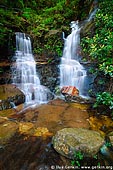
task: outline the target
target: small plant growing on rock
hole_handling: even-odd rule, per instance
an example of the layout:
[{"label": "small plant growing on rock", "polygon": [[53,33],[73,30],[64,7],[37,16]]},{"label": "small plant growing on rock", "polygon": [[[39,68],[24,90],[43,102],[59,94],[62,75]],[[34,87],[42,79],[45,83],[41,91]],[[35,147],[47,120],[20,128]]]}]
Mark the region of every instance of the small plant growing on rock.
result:
[{"label": "small plant growing on rock", "polygon": [[81,154],[81,151],[76,152],[75,150],[74,157],[74,158],[71,162],[71,164],[72,166],[77,165],[79,168],[81,166],[80,161],[81,160],[83,160],[84,156],[82,152]]}]

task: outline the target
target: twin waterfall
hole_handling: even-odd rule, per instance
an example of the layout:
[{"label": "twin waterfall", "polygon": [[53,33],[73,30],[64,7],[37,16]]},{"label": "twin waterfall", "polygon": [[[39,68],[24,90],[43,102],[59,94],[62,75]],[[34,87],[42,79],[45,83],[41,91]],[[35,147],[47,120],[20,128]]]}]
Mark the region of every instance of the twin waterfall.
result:
[{"label": "twin waterfall", "polygon": [[79,90],[79,94],[82,96],[86,96],[87,94],[85,87],[85,80],[87,76],[87,74],[85,68],[79,63],[80,57],[80,29],[78,25],[78,21],[72,21],[71,24],[72,31],[71,33],[66,39],[64,38],[65,43],[64,46],[63,55],[61,59],[60,72],[60,87],[67,86],[74,86]]},{"label": "twin waterfall", "polygon": [[12,78],[13,84],[15,84],[25,95],[25,103],[26,105],[38,103],[40,104],[42,103],[46,103],[48,99],[48,95],[50,92],[47,88],[41,85],[40,86],[40,81],[36,71],[36,64],[32,53],[31,42],[31,41],[29,37],[23,33],[16,32],[16,49],[15,56],[12,58],[16,59],[16,63],[12,66]]},{"label": "twin waterfall", "polygon": [[[47,103],[48,99],[51,95],[52,94],[49,89],[44,86],[40,85],[40,81],[36,71],[36,64],[32,53],[31,42],[30,38],[25,33],[21,33],[17,32],[16,35],[16,50],[15,55],[13,58],[17,61],[13,64],[12,69],[12,78],[13,84],[15,84],[25,95],[25,103],[26,105],[33,104],[38,104]],[[81,28],[79,26],[78,22],[72,21],[71,24],[72,33],[66,38],[64,38],[65,43],[64,46],[63,55],[61,59],[60,70],[60,88],[61,88],[65,86],[75,86],[79,91],[80,96],[84,97],[88,97],[88,92],[90,80],[88,77],[86,69],[80,64],[80,32]],[[89,22],[94,16],[96,12],[96,8],[91,14],[87,20],[84,22]]]}]

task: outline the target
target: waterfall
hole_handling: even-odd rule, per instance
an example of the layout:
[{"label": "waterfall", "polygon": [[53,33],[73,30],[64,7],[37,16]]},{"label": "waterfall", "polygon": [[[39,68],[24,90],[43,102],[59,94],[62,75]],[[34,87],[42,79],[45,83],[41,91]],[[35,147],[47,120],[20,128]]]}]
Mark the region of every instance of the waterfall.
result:
[{"label": "waterfall", "polygon": [[61,59],[60,70],[60,87],[67,86],[75,86],[79,91],[80,95],[84,95],[84,84],[85,78],[87,75],[85,68],[79,63],[79,59],[80,41],[80,29],[78,25],[78,21],[72,21],[71,24],[72,31],[71,33],[65,40],[64,46],[63,55]]},{"label": "waterfall", "polygon": [[98,9],[99,8],[95,8],[90,14],[88,19],[85,21],[89,22],[93,19]]},{"label": "waterfall", "polygon": [[[71,29],[72,29],[71,34],[67,36],[67,38],[66,39],[63,32],[64,45],[63,54],[63,55],[61,59],[60,70],[60,86],[61,88],[65,86],[75,86],[79,91],[80,96],[85,97],[89,97],[88,92],[92,78],[90,78],[87,74],[87,72],[85,68],[80,63],[81,58],[80,57],[80,32],[82,27],[80,27],[78,21],[72,21],[70,25]],[[85,20],[84,25],[86,22],[90,22],[93,18],[97,10],[97,8],[95,8],[94,11],[91,12],[87,20]]]},{"label": "waterfall", "polygon": [[16,61],[13,65],[12,68],[12,78],[13,84],[15,84],[25,95],[25,103],[26,105],[30,104],[39,103],[39,104],[47,102],[49,93],[50,93],[49,89],[44,86],[41,85],[40,82],[39,78],[36,71],[36,65],[32,52],[31,41],[29,37],[24,33],[17,32],[16,35],[16,51],[14,56],[12,57],[17,60]]}]

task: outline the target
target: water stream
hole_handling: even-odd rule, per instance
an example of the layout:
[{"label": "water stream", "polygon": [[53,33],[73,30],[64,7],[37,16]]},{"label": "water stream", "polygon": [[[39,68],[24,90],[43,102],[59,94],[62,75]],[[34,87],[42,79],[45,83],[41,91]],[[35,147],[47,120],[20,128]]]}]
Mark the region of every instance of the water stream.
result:
[{"label": "water stream", "polygon": [[29,37],[24,33],[17,32],[16,35],[16,51],[14,56],[12,57],[17,60],[16,61],[13,65],[12,68],[12,78],[13,84],[15,84],[25,95],[25,105],[37,103],[41,104],[42,103],[46,103],[48,100],[48,96],[50,92],[49,89],[44,86],[43,87],[40,83],[39,77],[37,74],[36,69],[36,65],[32,52],[31,41]]},{"label": "water stream", "polygon": [[[80,32],[82,27],[80,27],[78,21],[72,21],[70,25],[71,29],[72,29],[71,34],[67,36],[67,38],[64,37],[64,33],[63,32],[64,42],[64,46],[63,55],[61,59],[60,70],[60,86],[61,88],[65,86],[75,86],[79,91],[80,96],[85,97],[90,97],[88,96],[88,92],[90,85],[91,81],[87,73],[87,71],[84,67],[84,66],[80,64],[81,57],[80,54]],[[92,18],[93,18],[95,14],[97,9],[95,9],[90,15],[88,19],[84,21],[86,22],[90,22]]]},{"label": "water stream", "polygon": [[71,26],[72,30],[71,34],[65,39],[64,49],[63,51],[63,55],[61,60],[60,71],[60,85],[61,87],[66,86],[74,86],[79,90],[80,94],[80,95],[84,95],[84,85],[85,79],[87,75],[85,68],[79,63],[79,53],[80,35],[80,29],[78,25],[78,22],[73,21],[72,23],[71,21]]},{"label": "water stream", "polygon": [[[15,114],[15,111],[13,110],[15,117],[10,117],[12,125],[16,118],[16,123],[14,123],[14,129],[16,129],[16,125],[20,123],[19,127],[23,122],[23,130],[25,130],[27,124],[35,122],[33,129],[34,130],[28,129],[28,134],[22,133],[24,134],[15,133],[9,141],[4,145],[5,147],[0,146],[0,156],[1,160],[0,165],[0,169],[4,170],[8,168],[9,170],[22,169],[20,170],[35,169],[39,170],[43,169],[48,170],[57,167],[61,170],[63,166],[68,168],[72,167],[71,165],[71,161],[64,157],[61,157],[53,148],[51,142],[51,135],[55,134],[58,130],[67,127],[79,127],[87,125],[89,129],[88,121],[85,119],[89,120],[87,111],[88,111],[89,106],[83,104],[73,103],[71,105],[61,100],[57,100],[52,103],[44,107],[23,110],[20,112],[25,114]],[[25,104],[46,103],[48,100],[48,96],[50,92],[47,88],[41,85],[39,77],[36,71],[36,64],[32,53],[31,42],[29,37],[23,33],[16,33],[16,51],[13,57],[16,61],[12,67],[12,80],[14,84],[24,92],[25,96]],[[88,87],[87,83],[89,83],[86,69],[80,64],[79,48],[80,40],[80,29],[78,22],[73,21],[71,24],[72,32],[65,40],[63,55],[61,60],[60,71],[61,75],[60,80],[60,86],[64,86],[71,85],[76,86],[79,90],[81,95],[87,96]],[[83,166],[89,169],[89,167],[102,169],[113,169],[112,165],[113,159],[113,154],[111,149],[110,152],[104,144],[100,152],[96,154],[96,158],[92,157],[93,158],[80,159],[78,162]],[[107,121],[104,117],[103,121],[98,117],[94,122],[94,124],[92,120],[92,128],[97,128],[96,131],[101,131],[104,124],[105,128],[111,129],[111,120]],[[43,127],[43,125],[52,133],[49,137],[49,133],[47,133],[48,137],[46,138],[36,136],[35,127]],[[8,123],[4,121],[1,121],[2,126],[7,128],[10,133],[10,123],[8,118]],[[7,115],[12,114],[11,110],[7,108]],[[16,107],[13,102],[11,102],[12,108]],[[109,127],[104,123],[109,121]],[[79,168],[75,163],[75,167]],[[19,110],[18,105],[16,110]],[[75,119],[72,122],[72,117]],[[103,158],[101,154],[104,154]],[[5,129],[5,134],[7,134]],[[97,124],[97,120],[99,121]],[[32,134],[35,133],[35,135]]]}]

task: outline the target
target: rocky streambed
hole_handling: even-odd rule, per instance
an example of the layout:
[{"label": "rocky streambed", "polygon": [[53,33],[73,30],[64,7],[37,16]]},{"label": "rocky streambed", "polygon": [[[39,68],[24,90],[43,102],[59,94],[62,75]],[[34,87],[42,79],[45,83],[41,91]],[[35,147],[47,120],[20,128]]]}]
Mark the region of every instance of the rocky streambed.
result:
[{"label": "rocky streambed", "polygon": [[[72,98],[68,96],[65,96],[65,100],[58,98],[52,100],[48,103],[43,105],[24,107],[25,96],[19,89],[13,85],[4,83],[4,81],[10,82],[11,78],[9,72],[6,76],[1,74],[0,80],[1,80],[0,91],[0,170],[39,170],[60,169],[80,169],[82,165],[89,167],[100,165],[102,170],[102,166],[106,167],[107,166],[111,167],[113,160],[113,123],[112,119],[108,117],[100,114],[96,117],[93,111],[90,107],[90,102],[86,100],[83,101],[80,97]],[[40,70],[39,75],[44,74],[42,81],[44,85],[51,86],[52,90],[58,82],[56,72],[57,66],[53,67],[54,61],[53,59],[48,65],[48,61],[40,63],[41,66],[44,65],[44,67],[39,66],[38,70]],[[55,72],[54,78],[49,74]],[[6,70],[6,62],[4,66]],[[7,66],[9,67],[9,62]]]},{"label": "rocky streambed", "polygon": [[[113,137],[112,133],[113,129],[113,123],[111,119],[107,117],[103,116],[102,119],[94,117],[92,112],[88,104],[83,103],[83,104],[67,102],[57,98],[58,99],[53,100],[46,104],[34,107],[29,107],[25,108],[23,104],[16,106],[16,108],[11,108],[4,110],[0,111],[0,169],[5,170],[44,170],[63,168],[73,169],[76,166],[79,170],[81,166],[98,166],[96,165],[105,166],[112,166],[113,157],[113,153],[112,149],[111,144],[113,144]],[[111,143],[107,141],[110,146],[102,148],[105,144],[105,136],[110,133],[110,137]],[[107,160],[104,154],[100,153],[100,147],[104,153],[109,153]],[[68,156],[70,154],[69,150],[73,152],[72,157]],[[58,150],[59,146],[61,146],[59,152]],[[75,154],[76,152],[78,156],[76,158]],[[107,127],[105,131],[103,127]],[[60,145],[58,144],[60,140]],[[56,150],[56,145],[58,147]],[[72,131],[69,130],[72,129]]]}]

